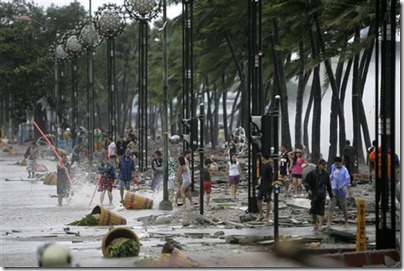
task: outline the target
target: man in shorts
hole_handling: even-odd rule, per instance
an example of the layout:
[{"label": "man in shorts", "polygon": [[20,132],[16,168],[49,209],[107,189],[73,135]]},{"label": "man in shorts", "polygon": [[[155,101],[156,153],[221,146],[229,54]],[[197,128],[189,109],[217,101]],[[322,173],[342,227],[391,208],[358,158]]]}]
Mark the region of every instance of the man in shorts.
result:
[{"label": "man in shorts", "polygon": [[327,190],[331,200],[333,197],[329,174],[326,170],[327,163],[324,159],[320,159],[317,164],[316,168],[308,173],[304,183],[305,188],[311,201],[310,215],[312,215],[314,226],[314,231],[321,230],[323,223],[323,219],[325,206],[326,196]]},{"label": "man in shorts", "polygon": [[[273,172],[272,167],[270,163],[270,157],[268,153],[264,153],[261,157],[261,164],[260,174],[261,174],[260,178],[260,182],[259,189],[257,197],[257,205],[259,214],[256,221],[260,221],[269,222],[270,218],[271,204],[272,184],[273,178]],[[267,203],[266,214],[265,218],[263,217],[262,212],[262,203],[263,201]]]},{"label": "man in shorts", "polygon": [[334,157],[334,164],[332,165],[330,177],[333,197],[330,204],[327,222],[327,227],[330,227],[332,215],[337,204],[337,203],[343,211],[344,215],[345,224],[344,225],[346,228],[348,225],[348,216],[346,206],[347,189],[350,182],[350,175],[346,167],[342,163],[342,157]]},{"label": "man in shorts", "polygon": [[125,153],[121,158],[120,156],[118,167],[120,171],[119,174],[119,181],[117,187],[120,191],[121,203],[124,204],[124,198],[123,200],[124,193],[124,189],[128,191],[130,191],[130,184],[132,179],[135,178],[135,165],[134,161],[131,157],[131,152],[128,148],[127,150],[126,148]]},{"label": "man in shorts", "polygon": [[203,182],[204,192],[206,195],[206,207],[209,207],[210,199],[211,188],[212,186],[210,171],[210,167],[212,163],[212,161],[210,158],[206,158],[204,162],[203,177]]}]

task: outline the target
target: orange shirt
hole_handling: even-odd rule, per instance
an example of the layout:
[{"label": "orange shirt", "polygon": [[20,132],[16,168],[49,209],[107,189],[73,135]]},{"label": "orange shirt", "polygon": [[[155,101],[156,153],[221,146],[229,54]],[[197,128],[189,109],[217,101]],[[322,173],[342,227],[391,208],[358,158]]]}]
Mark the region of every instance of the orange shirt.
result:
[{"label": "orange shirt", "polygon": [[[379,164],[378,165],[378,177],[381,178],[382,176],[382,151],[380,147],[379,146],[378,155],[378,160]],[[390,178],[391,174],[391,155],[389,154],[387,154],[387,160],[388,174],[388,178]],[[376,149],[369,154],[369,160],[375,164],[376,162]]]}]

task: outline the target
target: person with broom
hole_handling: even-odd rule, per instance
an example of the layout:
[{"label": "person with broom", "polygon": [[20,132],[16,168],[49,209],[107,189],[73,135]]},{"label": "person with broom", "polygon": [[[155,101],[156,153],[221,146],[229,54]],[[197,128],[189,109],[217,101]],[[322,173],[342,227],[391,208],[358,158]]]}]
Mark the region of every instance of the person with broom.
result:
[{"label": "person with broom", "polygon": [[99,191],[101,192],[100,199],[100,204],[103,205],[104,198],[105,196],[105,192],[108,191],[109,205],[112,205],[113,197],[112,192],[113,186],[115,182],[116,177],[115,172],[115,168],[111,162],[109,160],[106,156],[99,166],[98,169],[101,176],[100,177],[98,192]]},{"label": "person with broom", "polygon": [[64,196],[66,199],[69,195],[70,189],[70,185],[68,177],[68,175],[70,171],[70,164],[68,163],[67,154],[63,153],[59,162],[58,160],[57,167],[57,185],[58,205],[62,207],[62,203]]}]

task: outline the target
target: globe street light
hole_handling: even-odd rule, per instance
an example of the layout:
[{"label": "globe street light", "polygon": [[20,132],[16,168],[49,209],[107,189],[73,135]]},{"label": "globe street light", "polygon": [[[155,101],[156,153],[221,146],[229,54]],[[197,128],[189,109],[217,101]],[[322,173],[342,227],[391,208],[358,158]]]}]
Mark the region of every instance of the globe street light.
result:
[{"label": "globe street light", "polygon": [[125,0],[125,8],[131,17],[139,21],[139,87],[138,85],[139,93],[138,111],[139,129],[139,170],[143,173],[147,168],[147,129],[148,131],[147,122],[147,33],[148,27],[147,22],[155,18],[160,10],[161,2],[154,0]]},{"label": "globe street light", "polygon": [[105,4],[97,10],[95,14],[94,20],[96,28],[103,37],[107,39],[107,51],[108,73],[108,108],[109,116],[108,120],[109,126],[109,136],[115,140],[117,139],[116,131],[117,109],[117,92],[115,87],[116,83],[115,72],[115,47],[114,40],[123,30],[126,25],[123,8],[114,4]]}]

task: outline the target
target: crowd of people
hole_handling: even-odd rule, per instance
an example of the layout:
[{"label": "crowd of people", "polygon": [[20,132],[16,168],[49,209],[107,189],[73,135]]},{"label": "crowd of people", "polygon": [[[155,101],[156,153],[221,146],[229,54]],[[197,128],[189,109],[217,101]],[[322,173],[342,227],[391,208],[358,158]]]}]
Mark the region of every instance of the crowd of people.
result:
[{"label": "crowd of people", "polygon": [[[315,231],[322,230],[324,225],[330,226],[333,214],[337,206],[342,210],[346,227],[348,220],[346,198],[352,196],[352,186],[354,186],[353,170],[356,165],[355,150],[347,140],[341,156],[335,157],[328,173],[327,169],[328,162],[320,158],[315,164],[315,168],[309,172],[303,181],[303,168],[310,166],[307,157],[307,149],[304,145],[290,151],[285,144],[280,145],[279,171],[275,174],[272,160],[269,154],[264,152],[259,155],[260,163],[257,174],[258,181],[257,202],[258,216],[256,221],[270,221],[273,183],[277,179],[282,180],[287,198],[289,194],[289,190],[293,188],[293,197],[302,197],[310,199],[311,203],[310,213],[312,217]],[[115,142],[97,128],[94,132],[94,151],[106,150],[106,154],[102,157],[98,166],[99,178],[97,183],[100,194],[100,204],[104,204],[105,193],[107,193],[110,205],[113,201],[112,188],[117,187],[120,193],[120,202],[124,204],[124,190],[130,191],[132,185],[139,187],[139,174],[136,168],[137,160],[136,139],[133,130],[129,129]],[[164,159],[168,159],[168,187],[170,200],[177,206],[186,207],[201,203],[193,201],[191,188],[193,181],[191,173],[191,151],[187,150],[176,160],[171,156],[164,158],[160,150],[155,150],[151,162],[152,178],[149,189],[157,193],[163,190]],[[233,135],[227,142],[227,147],[224,154],[227,159],[225,170],[231,201],[237,201],[238,188],[240,181],[244,178],[238,157],[237,144]],[[69,173],[73,164],[80,161],[80,154],[85,144],[85,135],[73,148],[71,161],[68,163],[66,153],[62,153],[61,158],[57,165],[57,186],[58,202],[61,207],[63,198],[67,198],[71,190],[69,183]],[[203,162],[203,190],[206,207],[210,207],[210,198],[212,191],[212,183],[211,172],[213,167],[217,168],[216,163],[210,158],[206,158]],[[379,172],[377,178],[382,178],[382,152],[380,146],[377,151],[375,141],[372,147],[368,149],[367,162],[372,178],[376,178],[375,171]],[[29,178],[34,177],[35,173],[36,160],[38,156],[38,148],[34,142],[26,151],[25,156],[28,161],[27,169]],[[397,155],[387,154],[388,169],[393,162],[399,168],[399,160]],[[324,221],[327,192],[330,199],[326,221]],[[70,131],[66,130],[64,136],[68,137]],[[379,158],[375,159],[378,151]],[[391,176],[388,171],[387,178]],[[378,159],[379,165],[375,164]]]}]

